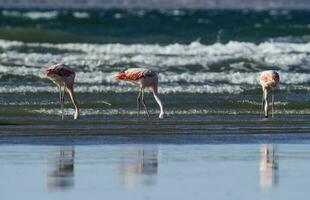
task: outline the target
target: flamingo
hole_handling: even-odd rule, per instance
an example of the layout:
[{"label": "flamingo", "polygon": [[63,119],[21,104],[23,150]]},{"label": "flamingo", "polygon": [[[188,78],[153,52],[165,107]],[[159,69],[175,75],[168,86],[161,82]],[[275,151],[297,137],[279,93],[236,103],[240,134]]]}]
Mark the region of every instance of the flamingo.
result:
[{"label": "flamingo", "polygon": [[74,119],[78,119],[79,117],[79,109],[74,92],[73,85],[74,85],[75,73],[73,69],[72,69],[68,66],[64,64],[56,64],[46,69],[44,73],[46,77],[52,81],[58,86],[59,90],[60,97],[60,101],[62,113],[62,119],[64,119],[64,97],[65,89],[66,89],[68,93],[75,108]]},{"label": "flamingo", "polygon": [[273,118],[274,104],[274,90],[276,87],[278,83],[280,78],[278,73],[277,72],[272,70],[267,70],[269,71],[263,71],[260,76],[260,83],[262,87],[263,92],[262,101],[262,109],[264,112],[265,119],[266,118],[268,118],[268,105],[269,107],[268,98],[268,93],[271,92],[272,92],[272,116]]},{"label": "flamingo", "polygon": [[137,99],[137,103],[138,117],[140,113],[140,105],[141,103],[144,107],[148,116],[149,116],[149,114],[144,98],[144,89],[148,87],[149,88],[151,88],[151,92],[152,92],[155,99],[159,106],[160,110],[159,118],[162,119],[164,116],[164,111],[162,103],[158,95],[158,78],[157,74],[153,71],[147,68],[131,68],[124,71],[120,72],[116,74],[116,79],[121,80],[129,81],[139,87],[139,91]]}]

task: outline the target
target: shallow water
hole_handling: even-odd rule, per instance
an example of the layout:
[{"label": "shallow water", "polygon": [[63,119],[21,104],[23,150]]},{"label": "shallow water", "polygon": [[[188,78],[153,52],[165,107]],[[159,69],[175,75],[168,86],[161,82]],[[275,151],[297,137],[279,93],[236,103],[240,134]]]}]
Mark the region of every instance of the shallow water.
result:
[{"label": "shallow water", "polygon": [[[22,138],[16,139],[20,145],[9,145],[5,142],[0,145],[0,157],[1,169],[0,173],[1,199],[18,199],[22,198],[33,199],[84,199],[90,196],[94,199],[104,198],[123,199],[189,199],[195,197],[195,199],[205,199],[209,197],[220,199],[307,199],[310,159],[308,146],[298,143],[301,141],[310,143],[309,135],[301,140],[298,135],[290,135],[298,144],[286,144],[293,140],[287,139],[283,140],[274,139],[275,145],[262,143],[248,144],[240,144],[234,136],[231,140],[236,144],[226,144],[225,140],[216,145],[212,143],[217,139],[208,138],[200,139],[205,144],[188,144],[180,145],[183,141],[175,137],[165,138],[173,142],[163,144],[154,142],[147,144],[142,140],[142,144],[118,144],[117,140],[108,145],[101,145],[108,142],[110,138],[86,138],[72,142],[66,138],[59,139],[51,138],[46,141],[39,139],[37,145],[30,145]],[[98,145],[89,146],[92,141]],[[85,142],[80,146],[77,141]],[[56,142],[54,144],[48,143],[52,141]],[[265,139],[269,137],[265,135]]]}]

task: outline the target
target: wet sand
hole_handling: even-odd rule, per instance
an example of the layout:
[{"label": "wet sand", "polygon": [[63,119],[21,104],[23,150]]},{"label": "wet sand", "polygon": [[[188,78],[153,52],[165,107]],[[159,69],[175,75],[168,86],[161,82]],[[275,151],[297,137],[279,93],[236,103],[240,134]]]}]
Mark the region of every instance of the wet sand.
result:
[{"label": "wet sand", "polygon": [[163,120],[159,120],[155,114],[148,118],[142,114],[139,119],[136,115],[124,115],[84,116],[78,121],[71,120],[68,116],[65,120],[61,120],[59,116],[40,116],[21,117],[6,117],[4,116],[0,117],[0,137],[23,136],[88,136],[92,135],[96,136],[105,135],[152,135],[156,134],[161,135],[188,135],[197,134],[202,135],[221,134],[297,134],[310,133],[310,115],[277,115],[273,118],[265,119],[258,115],[172,115],[168,116]]}]

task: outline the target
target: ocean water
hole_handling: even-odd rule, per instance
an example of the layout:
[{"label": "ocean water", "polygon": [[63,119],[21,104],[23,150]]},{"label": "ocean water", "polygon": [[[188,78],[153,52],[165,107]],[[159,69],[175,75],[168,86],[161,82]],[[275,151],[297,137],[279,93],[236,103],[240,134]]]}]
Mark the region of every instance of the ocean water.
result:
[{"label": "ocean water", "polygon": [[[70,128],[60,128],[65,134],[80,127],[94,131],[105,129],[107,133],[122,132],[136,132],[148,130],[152,132],[153,125],[158,124],[158,132],[202,133],[216,128],[227,132],[224,128],[240,130],[245,126],[262,128],[267,122],[268,130],[278,126],[284,132],[289,125],[294,131],[309,132],[310,98],[309,94],[310,86],[310,12],[299,10],[151,10],[136,9],[119,10],[109,9],[105,10],[0,10],[0,130],[3,134],[27,132],[42,128],[41,135],[54,127],[66,125]],[[159,72],[159,91],[167,116],[165,120],[157,120],[159,109],[152,96],[148,93],[146,100],[151,112],[150,119],[144,115],[137,117],[136,104],[137,88],[128,83],[115,80],[114,75],[119,71],[134,66],[145,66]],[[66,63],[76,70],[75,90],[80,108],[81,118],[78,123],[72,120],[73,109],[69,97],[65,96],[65,121],[61,121],[57,86],[44,77],[43,70],[56,63]],[[275,118],[266,121],[262,120],[260,106],[262,93],[258,80],[260,72],[269,69],[277,70],[280,75],[280,83],[275,93]]]}]

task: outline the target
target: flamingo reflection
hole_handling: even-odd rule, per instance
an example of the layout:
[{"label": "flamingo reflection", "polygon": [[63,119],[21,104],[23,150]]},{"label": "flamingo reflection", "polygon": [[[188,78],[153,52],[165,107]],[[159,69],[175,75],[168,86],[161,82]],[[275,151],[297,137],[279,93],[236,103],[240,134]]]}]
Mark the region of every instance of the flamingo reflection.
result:
[{"label": "flamingo reflection", "polygon": [[277,153],[277,148],[272,145],[262,145],[261,147],[261,151],[260,170],[260,186],[264,188],[275,186],[278,184],[279,178],[278,171],[279,167]]},{"label": "flamingo reflection", "polygon": [[134,187],[140,185],[152,185],[156,183],[156,176],[158,172],[158,168],[159,152],[158,147],[152,147],[154,146],[146,148],[133,148],[126,150],[126,154],[120,163],[120,169],[119,167],[121,178],[121,182],[124,186],[129,187]]},{"label": "flamingo reflection", "polygon": [[48,172],[48,188],[51,189],[67,189],[73,187],[74,183],[74,162],[75,152],[74,147],[69,146],[67,147],[60,147],[57,153],[57,157],[52,165],[52,170]]}]

